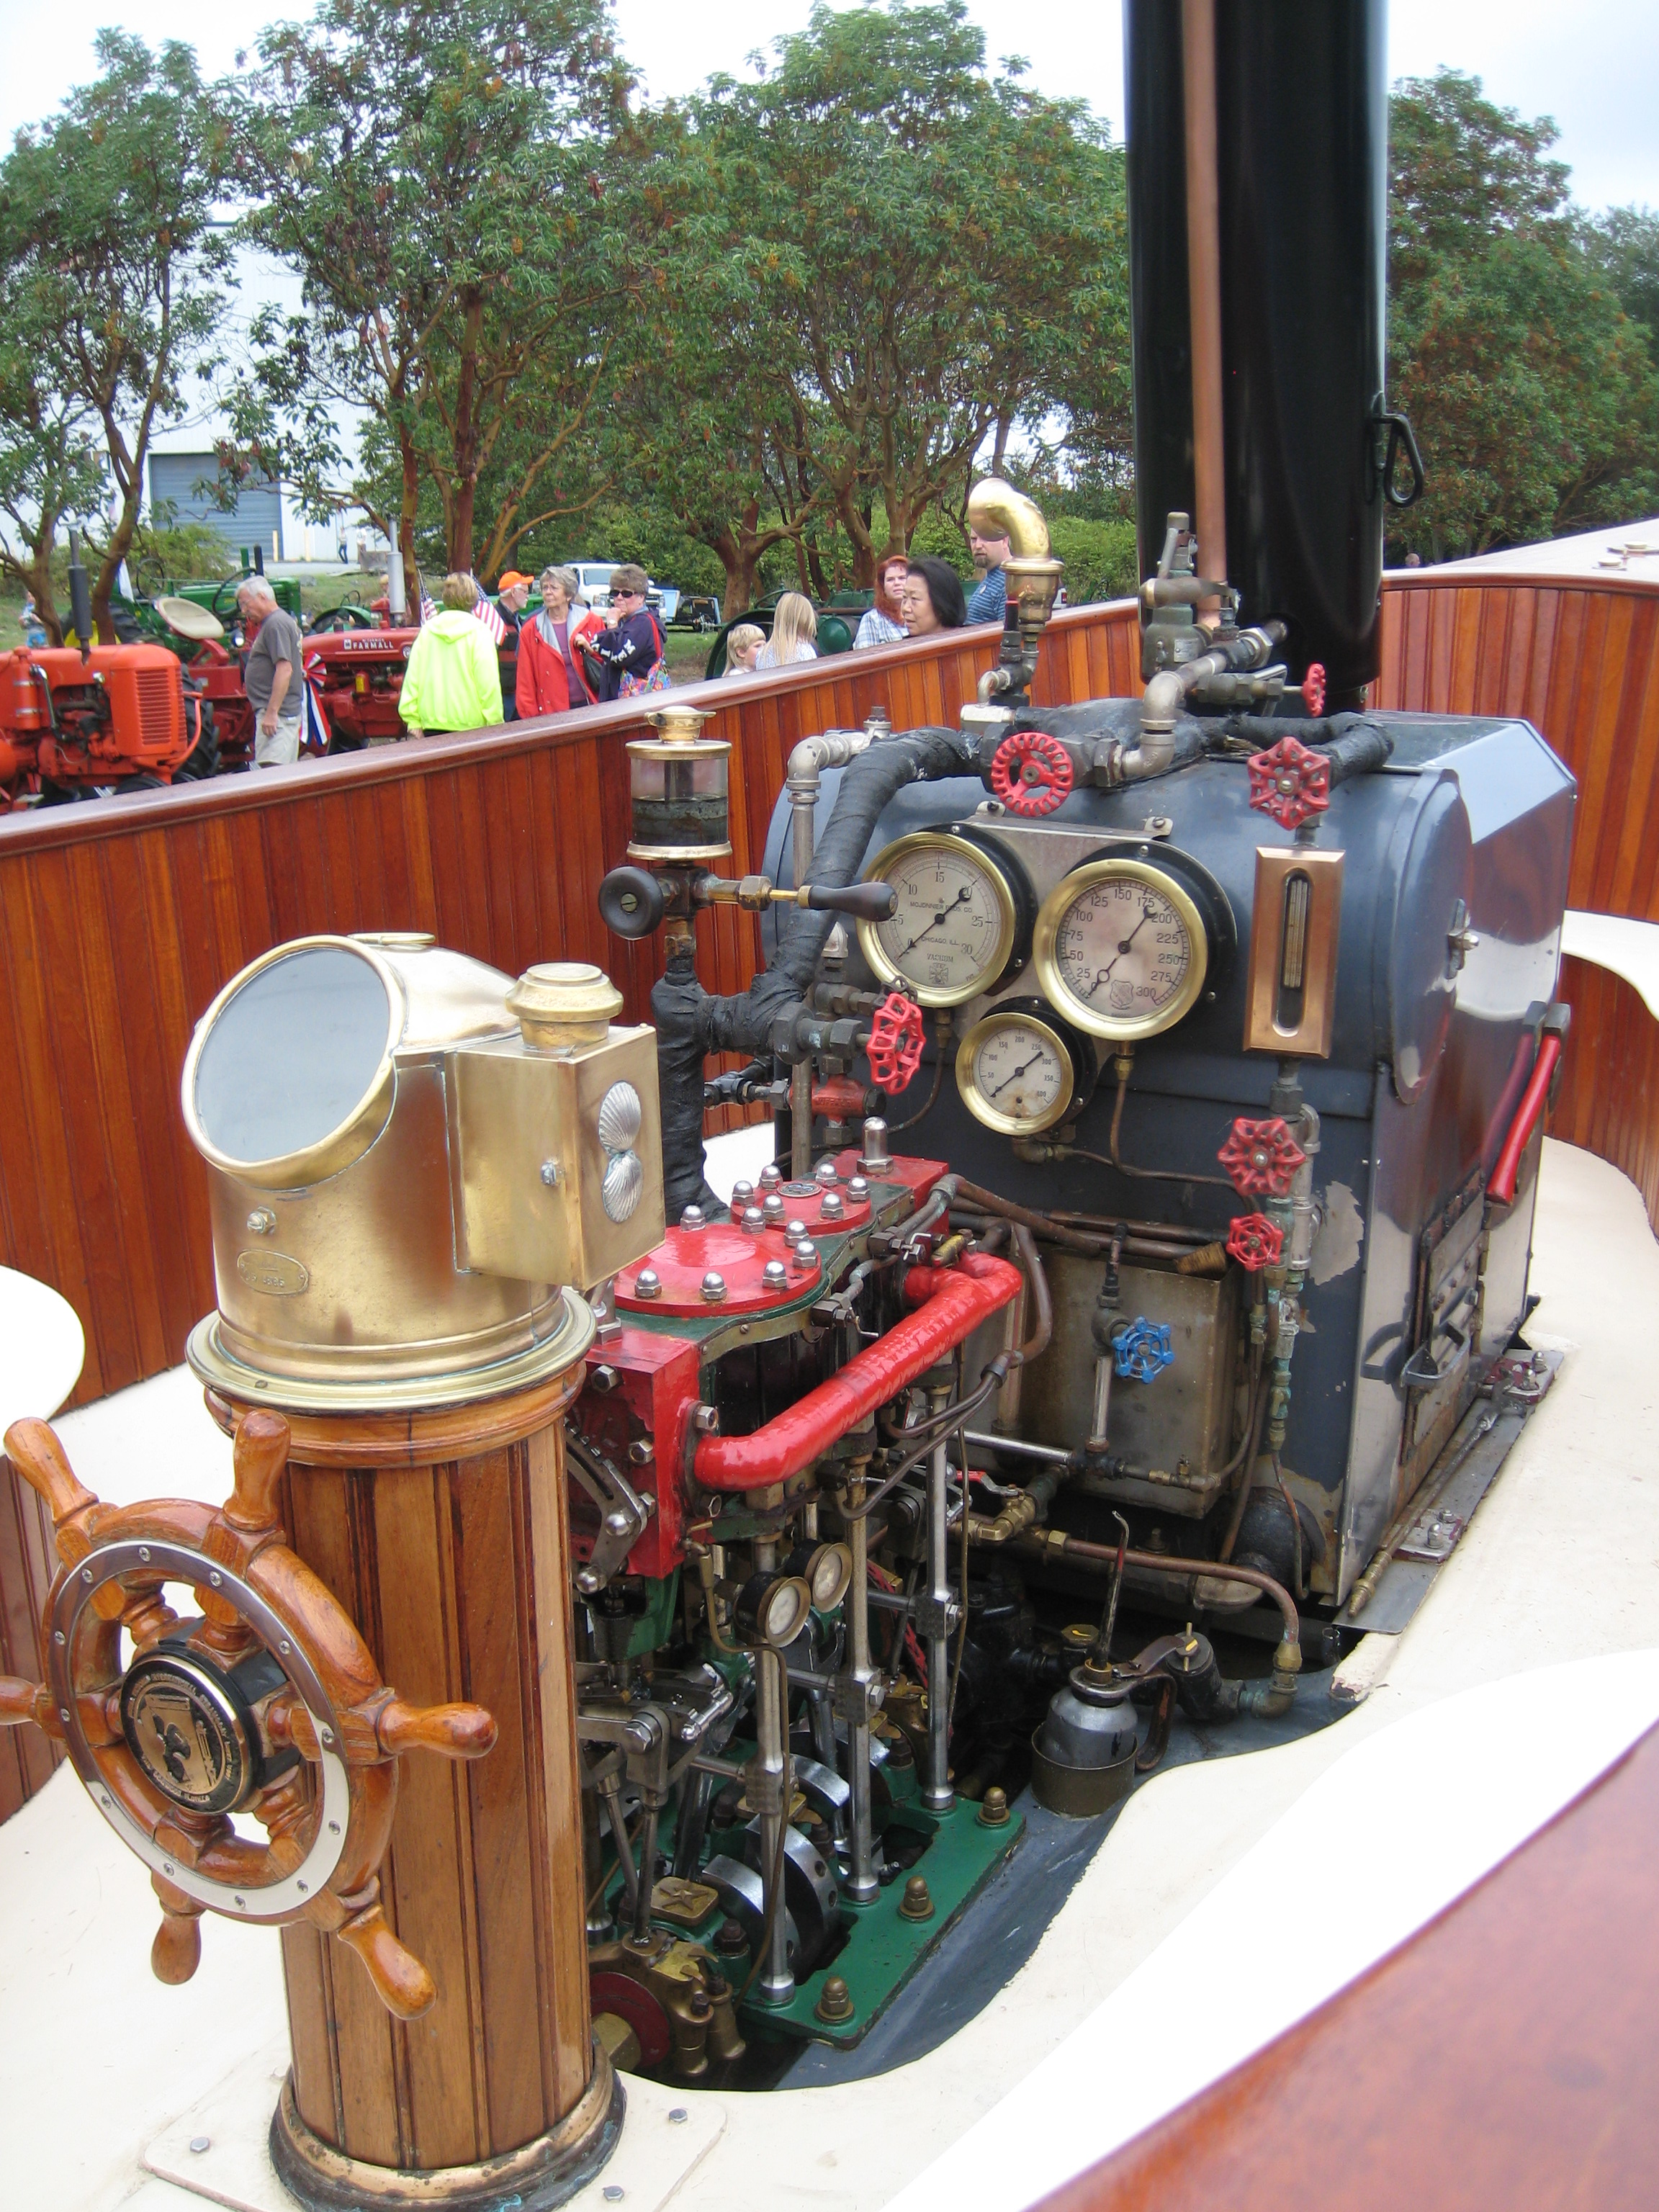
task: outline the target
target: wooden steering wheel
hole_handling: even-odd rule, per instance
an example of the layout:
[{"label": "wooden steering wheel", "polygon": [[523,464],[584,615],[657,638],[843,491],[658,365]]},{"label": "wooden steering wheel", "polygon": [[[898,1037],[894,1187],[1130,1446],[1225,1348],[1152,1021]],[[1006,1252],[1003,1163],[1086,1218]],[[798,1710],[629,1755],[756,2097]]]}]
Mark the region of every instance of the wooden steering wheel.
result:
[{"label": "wooden steering wheel", "polygon": [[[384,2005],[400,2019],[419,2017],[437,1998],[428,1969],[398,1942],[383,1915],[378,1871],[392,1828],[400,1754],[418,1748],[467,1759],[487,1753],[497,1739],[495,1718],[477,1705],[410,1707],[380,1681],[372,1655],[331,1591],[285,1542],[276,1503],[290,1437],[280,1415],[258,1409],[243,1415],[234,1433],[233,1496],[222,1509],[177,1499],[106,1506],[80,1485],[53,1431],[42,1420],[21,1419],[5,1433],[5,1452],[51,1509],[60,1565],[44,1606],[46,1684],[0,1677],[0,1725],[33,1721],[60,1741],[100,1811],[149,1868],[164,1917],[152,1949],[152,1968],[164,1983],[187,1981],[200,1960],[199,1917],[205,1909],[264,1925],[307,1920],[356,1952]],[[163,1595],[169,1583],[191,1589],[200,1617],[180,1619]],[[264,1830],[264,1840],[239,1832],[232,1816],[249,1816]]]}]

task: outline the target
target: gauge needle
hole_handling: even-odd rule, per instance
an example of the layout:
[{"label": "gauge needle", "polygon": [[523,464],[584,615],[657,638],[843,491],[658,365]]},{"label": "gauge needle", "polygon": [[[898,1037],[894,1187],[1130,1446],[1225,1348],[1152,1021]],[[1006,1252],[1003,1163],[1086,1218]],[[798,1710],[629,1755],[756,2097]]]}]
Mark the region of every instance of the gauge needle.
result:
[{"label": "gauge needle", "polygon": [[963,886],[958,892],[955,899],[939,910],[921,933],[901,949],[900,957],[913,949],[957,907],[967,902],[972,896],[971,886]]},{"label": "gauge needle", "polygon": [[1140,920],[1125,939],[1120,941],[1117,953],[1111,963],[1098,973],[1095,981],[1085,995],[1091,997],[1109,979],[1119,958],[1131,949],[1134,939],[1139,931],[1152,916],[1152,910],[1148,908],[1144,909]]},{"label": "gauge needle", "polygon": [[1000,1091],[1037,1064],[1043,1056],[1041,1048],[1031,1058],[1013,1071],[1011,1076],[983,1095],[988,1099],[995,1097]]}]

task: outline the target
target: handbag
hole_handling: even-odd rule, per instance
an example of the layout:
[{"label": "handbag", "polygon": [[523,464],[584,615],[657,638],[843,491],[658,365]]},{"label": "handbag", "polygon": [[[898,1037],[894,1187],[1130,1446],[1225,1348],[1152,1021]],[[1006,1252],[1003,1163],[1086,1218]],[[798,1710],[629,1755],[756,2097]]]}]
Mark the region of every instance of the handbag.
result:
[{"label": "handbag", "polygon": [[654,616],[649,616],[658,646],[658,656],[647,673],[642,676],[630,672],[623,676],[619,685],[618,696],[626,698],[672,688],[672,679],[666,668],[662,633]]}]

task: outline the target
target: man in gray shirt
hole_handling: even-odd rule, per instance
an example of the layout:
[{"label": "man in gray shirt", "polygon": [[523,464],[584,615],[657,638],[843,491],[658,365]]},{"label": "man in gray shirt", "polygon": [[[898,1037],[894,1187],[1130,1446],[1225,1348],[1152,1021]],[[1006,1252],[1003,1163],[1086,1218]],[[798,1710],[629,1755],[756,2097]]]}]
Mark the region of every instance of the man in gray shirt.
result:
[{"label": "man in gray shirt", "polygon": [[255,714],[255,762],[260,767],[292,763],[298,758],[304,682],[300,629],[295,619],[279,608],[270,586],[263,576],[253,576],[240,586],[236,596],[247,647],[244,668],[245,690]]}]

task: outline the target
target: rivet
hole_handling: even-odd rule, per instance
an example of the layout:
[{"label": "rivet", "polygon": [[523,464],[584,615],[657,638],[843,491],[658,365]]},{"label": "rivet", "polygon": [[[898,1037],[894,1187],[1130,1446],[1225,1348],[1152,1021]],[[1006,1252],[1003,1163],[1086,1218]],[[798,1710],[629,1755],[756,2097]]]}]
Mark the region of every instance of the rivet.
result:
[{"label": "rivet", "polygon": [[703,1277],[702,1285],[702,1296],[704,1301],[711,1304],[723,1301],[726,1295],[726,1287],[724,1279],[717,1271],[709,1270]]},{"label": "rivet", "polygon": [[60,1647],[66,1644],[66,1637],[65,1632],[60,1630],[54,1632],[54,1643]]},{"label": "rivet", "polygon": [[89,1568],[82,1568],[82,1578],[84,1583],[89,1584],[94,1581],[93,1571]]},{"label": "rivet", "polygon": [[66,1724],[70,1722],[70,1710],[66,1707],[59,1707],[58,1711],[58,1717],[61,1723]]},{"label": "rivet", "polygon": [[337,1835],[341,1832],[340,1825],[337,1820],[331,1820],[327,1825],[330,1832]]},{"label": "rivet", "polygon": [[299,1893],[303,1895],[308,1893],[308,1885],[303,1881],[296,1881],[296,1887]]},{"label": "rivet", "polygon": [[140,1545],[139,1549],[139,1557],[142,1561],[148,1563],[152,1556],[149,1547]]},{"label": "rivet", "polygon": [[556,1188],[560,1180],[561,1173],[559,1164],[556,1159],[548,1158],[542,1163],[539,1169],[539,1177],[545,1187]]},{"label": "rivet", "polygon": [[234,1897],[234,1902],[238,1910],[246,1910],[246,1902],[245,1897],[236,1893]]},{"label": "rivet", "polygon": [[291,1643],[289,1639],[280,1639],[278,1649],[281,1655],[285,1656],[291,1655],[292,1647]]},{"label": "rivet", "polygon": [[222,1585],[222,1575],[217,1570],[210,1571],[209,1580],[211,1586],[216,1588]]},{"label": "rivet", "polygon": [[197,2154],[204,2154],[210,2148],[211,2138],[204,2135],[199,2135],[191,2137],[189,2142],[189,2148],[191,2153]]},{"label": "rivet", "polygon": [[623,2200],[624,2190],[620,2185],[606,2185],[602,2191],[603,2199],[608,2203],[618,2203]]},{"label": "rivet", "polygon": [[163,1862],[163,1872],[171,1877],[174,1872],[174,1867],[172,1862]]},{"label": "rivet", "polygon": [[332,1747],[335,1741],[334,1732],[325,1725],[319,1728],[319,1735],[320,1742],[325,1747]]},{"label": "rivet", "polygon": [[636,1296],[649,1299],[659,1297],[661,1291],[661,1280],[656,1271],[649,1267],[642,1267],[636,1276],[635,1288]]}]

